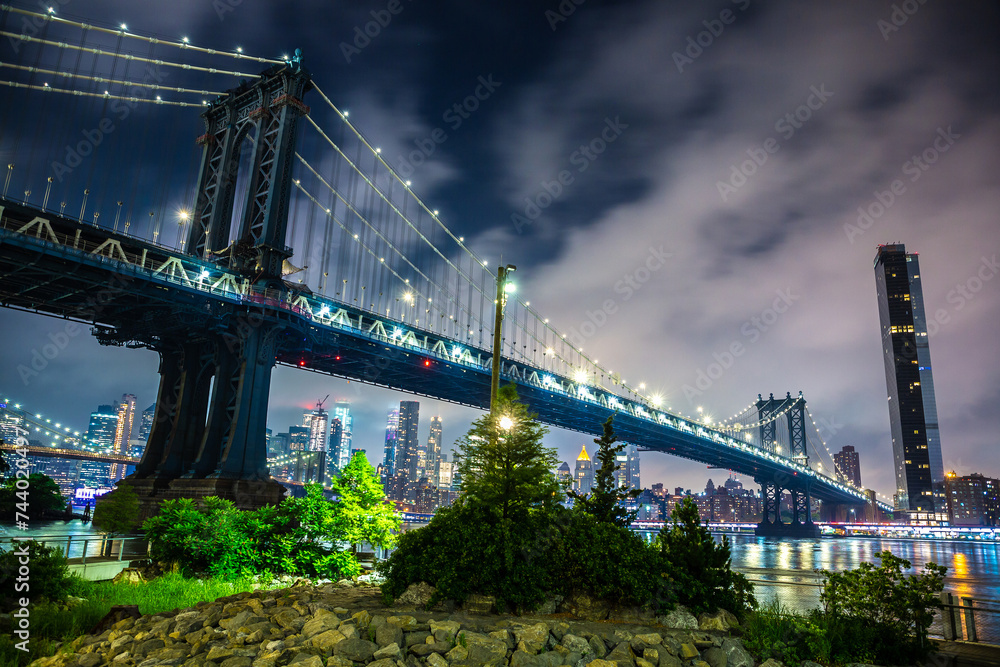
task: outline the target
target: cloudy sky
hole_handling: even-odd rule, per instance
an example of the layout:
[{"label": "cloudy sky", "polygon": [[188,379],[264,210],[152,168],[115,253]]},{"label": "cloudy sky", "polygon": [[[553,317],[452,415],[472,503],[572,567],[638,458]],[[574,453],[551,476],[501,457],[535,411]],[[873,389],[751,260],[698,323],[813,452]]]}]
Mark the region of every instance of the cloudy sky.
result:
[{"label": "cloudy sky", "polygon": [[[737,412],[762,393],[803,392],[833,451],[850,444],[860,450],[864,485],[892,494],[891,447],[872,260],[878,243],[901,242],[920,256],[946,470],[1000,476],[1000,367],[996,333],[1000,328],[1000,151],[998,6],[971,2],[770,3],[756,2],[422,2],[407,0],[336,3],[302,0],[290,11],[262,0],[62,2],[59,14],[172,38],[186,35],[196,44],[269,56],[300,47],[316,80],[394,165],[410,165],[415,188],[478,253],[518,264],[519,291],[562,331],[597,329],[582,342],[588,352],[632,381],[657,388],[676,411],[691,415],[699,406],[718,419]],[[29,407],[83,428],[92,409],[129,391],[146,407],[155,397],[157,358],[153,352],[104,348],[79,335],[44,371],[23,381],[17,369],[60,323],[42,316],[1,311],[0,390]],[[327,394],[355,405],[355,443],[381,461],[385,410],[406,395],[279,367],[274,374],[269,424],[276,432],[299,420],[303,408]],[[642,482],[697,489],[725,472],[647,452],[642,457]],[[425,439],[431,415],[441,414],[449,446],[478,413],[421,398],[421,437]],[[585,437],[555,430],[549,438],[564,460],[574,460]],[[460,123],[448,112],[484,82],[491,91]],[[447,135],[418,166],[410,156],[437,128]],[[18,103],[22,92],[3,89],[4,105]],[[600,312],[610,299],[614,314]]]}]

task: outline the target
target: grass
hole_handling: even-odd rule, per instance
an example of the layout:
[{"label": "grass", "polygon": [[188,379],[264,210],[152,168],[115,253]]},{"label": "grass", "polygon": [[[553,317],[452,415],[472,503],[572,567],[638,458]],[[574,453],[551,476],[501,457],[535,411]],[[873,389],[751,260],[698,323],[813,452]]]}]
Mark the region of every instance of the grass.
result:
[{"label": "grass", "polygon": [[8,628],[0,628],[0,667],[25,665],[38,658],[55,654],[60,642],[71,640],[90,631],[108,612],[113,605],[137,605],[141,614],[150,614],[193,606],[202,601],[212,601],[218,598],[256,589],[259,585],[250,579],[233,581],[188,579],[178,574],[168,574],[144,584],[133,585],[124,583],[94,582],[78,579],[74,584],[71,594],[87,600],[69,609],[45,603],[31,607],[29,652],[23,652],[15,648],[15,640]]}]

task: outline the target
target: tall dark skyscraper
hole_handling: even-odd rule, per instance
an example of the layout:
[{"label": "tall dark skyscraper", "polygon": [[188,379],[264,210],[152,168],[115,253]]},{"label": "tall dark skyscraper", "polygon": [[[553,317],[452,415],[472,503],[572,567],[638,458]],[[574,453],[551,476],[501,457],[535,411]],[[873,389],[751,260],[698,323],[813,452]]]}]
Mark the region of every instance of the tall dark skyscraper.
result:
[{"label": "tall dark skyscraper", "polygon": [[879,245],[874,264],[880,318],[897,489],[897,509],[914,522],[947,520],[943,466],[936,405],[918,256],[907,252],[903,244]]},{"label": "tall dark skyscraper", "polygon": [[148,440],[155,417],[155,403],[142,412],[140,422],[139,432],[137,438],[144,443]]},{"label": "tall dark skyscraper", "polygon": [[844,446],[841,451],[833,454],[833,459],[835,464],[837,477],[843,480],[858,488],[862,488],[861,479],[860,462],[859,455],[853,446]]},{"label": "tall dark skyscraper", "polygon": [[419,412],[419,401],[401,401],[399,409],[399,419],[397,439],[396,468],[396,473],[405,472],[407,481],[412,483],[416,482],[419,443],[418,434]]}]

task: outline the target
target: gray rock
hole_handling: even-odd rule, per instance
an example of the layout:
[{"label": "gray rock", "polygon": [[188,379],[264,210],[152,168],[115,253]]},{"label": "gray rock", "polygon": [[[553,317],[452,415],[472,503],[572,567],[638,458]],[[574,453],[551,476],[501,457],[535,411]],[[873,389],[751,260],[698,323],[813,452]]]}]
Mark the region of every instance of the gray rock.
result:
[{"label": "gray rock", "polygon": [[376,628],[375,635],[375,642],[381,647],[393,644],[399,646],[403,645],[404,634],[402,628],[397,625],[386,623]]},{"label": "gray rock", "polygon": [[666,627],[696,630],[698,629],[698,621],[687,609],[682,606],[678,605],[674,610],[664,615],[656,617],[657,622]]},{"label": "gray rock", "polygon": [[588,620],[597,621],[606,619],[610,611],[610,605],[600,600],[596,600],[585,594],[581,593],[577,593],[566,599],[562,604],[561,609],[578,617]]},{"label": "gray rock", "polygon": [[727,654],[720,648],[713,647],[708,649],[702,653],[701,658],[711,667],[727,667],[728,659]]},{"label": "gray rock", "polygon": [[391,643],[381,648],[374,652],[373,657],[374,659],[379,660],[386,658],[391,658],[395,659],[401,656],[401,651],[399,645],[395,643]]},{"label": "gray rock", "polygon": [[622,661],[631,664],[634,656],[628,641],[623,641],[616,645],[612,650],[604,659],[611,662]]},{"label": "gray rock", "polygon": [[430,631],[434,636],[437,641],[453,641],[462,625],[455,621],[440,621],[430,620],[429,625]]},{"label": "gray rock", "polygon": [[592,635],[588,642],[593,653],[598,658],[603,658],[607,653],[607,648],[603,639],[602,639],[596,635]]},{"label": "gray rock", "polygon": [[516,650],[512,655],[509,663],[511,667],[548,667],[548,661],[543,659],[541,656],[528,653],[521,650]]},{"label": "gray rock", "polygon": [[336,644],[334,648],[335,655],[356,662],[369,662],[379,647],[374,643],[366,640],[358,639],[347,639]]},{"label": "gray rock", "polygon": [[562,645],[571,652],[581,653],[581,655],[593,653],[593,650],[588,641],[574,634],[565,634],[561,641]]},{"label": "gray rock", "polygon": [[411,653],[420,657],[426,657],[433,653],[445,654],[452,648],[450,643],[444,642],[437,642],[429,644],[427,643],[411,645],[408,650]]},{"label": "gray rock", "polygon": [[727,659],[727,667],[754,667],[755,663],[753,658],[745,649],[740,641],[731,637],[723,641],[722,650],[726,653]]},{"label": "gray rock", "polygon": [[411,584],[401,596],[396,600],[396,604],[401,606],[406,605],[412,605],[418,608],[425,608],[436,591],[434,587],[424,582]]},{"label": "gray rock", "polygon": [[431,636],[430,632],[422,631],[411,632],[405,633],[405,637],[404,644],[407,648],[415,644],[426,643],[427,638]]}]

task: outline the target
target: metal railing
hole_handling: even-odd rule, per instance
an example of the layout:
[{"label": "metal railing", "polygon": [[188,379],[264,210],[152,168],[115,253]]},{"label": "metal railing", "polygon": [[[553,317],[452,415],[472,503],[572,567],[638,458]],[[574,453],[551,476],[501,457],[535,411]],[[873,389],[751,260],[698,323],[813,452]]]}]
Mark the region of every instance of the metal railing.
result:
[{"label": "metal railing", "polygon": [[[125,536],[113,537],[106,535],[83,536],[75,535],[44,535],[27,538],[50,546],[59,547],[72,565],[77,562],[85,564],[96,559],[117,561],[148,558],[150,546],[146,536]],[[8,536],[0,536],[0,547],[8,551],[13,544],[25,540]]]}]

